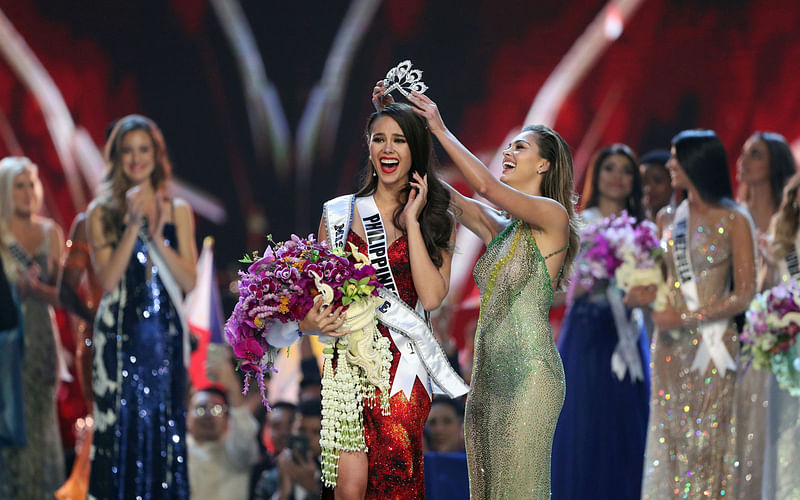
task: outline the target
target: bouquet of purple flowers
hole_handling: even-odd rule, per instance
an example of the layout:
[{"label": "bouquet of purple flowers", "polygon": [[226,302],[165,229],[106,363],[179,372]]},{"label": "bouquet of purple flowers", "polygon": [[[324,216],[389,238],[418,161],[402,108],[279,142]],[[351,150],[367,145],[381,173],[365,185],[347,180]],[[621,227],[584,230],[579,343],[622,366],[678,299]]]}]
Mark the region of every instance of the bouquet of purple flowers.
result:
[{"label": "bouquet of purple flowers", "polygon": [[620,214],[611,216],[586,226],[581,232],[582,249],[576,261],[574,283],[580,283],[586,290],[594,290],[605,286],[608,282],[615,280],[620,288],[626,291],[633,286],[661,283],[660,269],[657,265],[663,253],[659,242],[656,225],[646,219],[637,224],[635,219],[624,211]]},{"label": "bouquet of purple flowers", "polygon": [[739,339],[745,344],[743,353],[751,355],[755,368],[773,371],[780,385],[796,396],[800,396],[800,360],[796,345],[798,334],[800,330],[800,284],[791,280],[755,296],[746,314],[746,322]]},{"label": "bouquet of purple flowers", "polygon": [[313,305],[314,297],[322,292],[332,294],[332,306],[348,305],[379,293],[376,289],[382,285],[377,280],[374,268],[362,262],[358,265],[350,259],[353,253],[328,248],[327,242],[319,242],[310,234],[306,240],[293,235],[290,240],[276,244],[268,237],[269,244],[262,257],[255,254],[247,255],[240,261],[250,265],[246,271],[240,271],[239,300],[225,326],[226,341],[233,347],[239,369],[245,371],[245,394],[248,390],[251,377],[255,377],[266,405],[264,371],[273,369],[274,357],[277,349],[267,341],[267,333],[276,320],[283,323],[302,320]]}]

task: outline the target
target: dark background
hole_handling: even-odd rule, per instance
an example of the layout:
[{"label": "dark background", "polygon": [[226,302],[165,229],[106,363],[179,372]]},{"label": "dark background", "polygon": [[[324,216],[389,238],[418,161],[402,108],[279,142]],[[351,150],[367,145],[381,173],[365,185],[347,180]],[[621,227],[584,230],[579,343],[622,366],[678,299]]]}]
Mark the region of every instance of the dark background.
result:
[{"label": "dark background", "polygon": [[[198,217],[198,242],[206,235],[216,236],[218,266],[223,268],[264,241],[247,237],[246,222],[252,214],[263,214],[269,222],[263,229],[279,238],[316,231],[322,201],[355,189],[365,157],[363,126],[371,110],[370,88],[393,66],[407,57],[420,69],[449,127],[476,153],[489,158],[511,130],[521,124],[540,86],[606,2],[600,1],[387,1],[378,8],[346,78],[341,120],[335,129],[322,131],[334,146],[330,154],[314,161],[308,190],[297,191],[294,173],[279,175],[270,159],[258,160],[249,128],[239,72],[212,6],[201,0],[90,1],[86,0],[0,0],[0,8],[28,43],[58,85],[75,120],[101,145],[108,122],[133,111],[152,117],[164,131],[177,177],[221,200],[229,216],[223,225]],[[591,150],[611,142],[624,142],[641,152],[654,147],[667,147],[672,136],[683,128],[715,128],[728,148],[732,170],[743,141],[756,129],[782,132],[790,142],[800,137],[798,77],[800,8],[795,0],[744,1],[740,0],[645,0],[615,41],[565,102],[554,125],[576,151],[604,101],[612,111]],[[276,87],[293,137],[312,88],[319,80],[333,40],[350,3],[345,1],[307,2],[240,1],[254,33],[268,77]],[[67,228],[75,212],[54,147],[37,103],[4,61],[0,61],[0,105],[25,153],[40,165],[47,192],[47,211]],[[588,158],[578,155],[576,169],[581,172]],[[0,157],[10,153],[0,142]],[[236,183],[235,165],[244,178]]]}]

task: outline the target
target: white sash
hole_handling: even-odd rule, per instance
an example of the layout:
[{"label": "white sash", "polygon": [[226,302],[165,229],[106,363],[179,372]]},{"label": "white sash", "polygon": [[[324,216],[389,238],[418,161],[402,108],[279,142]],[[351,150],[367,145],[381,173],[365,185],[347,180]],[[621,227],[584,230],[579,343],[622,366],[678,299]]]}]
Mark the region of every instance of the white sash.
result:
[{"label": "white sash", "polygon": [[639,349],[639,342],[640,330],[643,320],[641,311],[638,307],[632,311],[630,321],[627,317],[620,290],[613,285],[606,288],[606,295],[610,305],[616,328],[618,339],[616,346],[611,358],[611,369],[620,382],[624,380],[626,372],[630,372],[631,382],[644,381],[644,374]]},{"label": "white sash", "polygon": [[175,279],[172,275],[163,258],[147,233],[144,227],[140,231],[140,236],[146,245],[148,254],[158,271],[158,275],[172,303],[178,317],[182,331],[182,340],[184,367],[189,368],[191,351],[189,337],[190,333],[183,309],[183,295],[179,286]]},{"label": "white sash", "polygon": [[397,286],[389,263],[386,235],[381,215],[375,202],[373,196],[356,198],[358,210],[364,227],[367,240],[368,250],[368,254],[371,264],[376,271],[378,281],[382,283],[384,287],[396,294],[398,294]]},{"label": "white sash", "polygon": [[793,243],[792,249],[784,258],[785,263],[787,267],[788,272],[792,279],[796,281],[800,281],[800,261],[798,260],[797,247]]},{"label": "white sash", "polygon": [[358,203],[359,213],[365,228],[370,259],[378,274],[378,278],[385,288],[379,291],[382,301],[378,301],[377,319],[388,327],[393,341],[401,355],[390,393],[390,397],[401,391],[410,399],[415,380],[419,378],[429,395],[432,391],[430,378],[438,387],[433,388],[433,392],[442,392],[451,397],[457,397],[467,393],[469,388],[451,366],[424,318],[405,303],[397,294],[397,287],[389,265],[385,233],[379,211],[372,197],[354,199],[354,195],[346,195],[327,202],[323,209],[323,219],[331,248],[343,248],[352,223],[353,202]]},{"label": "white sash", "polygon": [[[680,284],[680,290],[687,308],[691,311],[697,311],[700,306],[696,279],[693,270],[688,247],[689,205],[688,200],[684,200],[676,210],[673,259]],[[729,326],[728,318],[715,321],[699,324],[697,328],[703,339],[698,347],[691,369],[704,374],[711,360],[719,371],[721,376],[725,376],[727,370],[736,371],[736,364],[725,346],[723,338]]]}]

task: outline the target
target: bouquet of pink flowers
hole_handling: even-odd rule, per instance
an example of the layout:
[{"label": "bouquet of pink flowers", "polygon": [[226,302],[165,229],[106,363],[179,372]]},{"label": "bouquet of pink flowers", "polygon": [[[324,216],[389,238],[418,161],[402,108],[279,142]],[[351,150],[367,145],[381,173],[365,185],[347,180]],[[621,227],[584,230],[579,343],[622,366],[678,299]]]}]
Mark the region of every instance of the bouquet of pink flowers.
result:
[{"label": "bouquet of pink flowers", "polygon": [[247,255],[240,261],[250,265],[246,271],[240,271],[239,300],[225,326],[226,340],[233,348],[240,369],[246,372],[245,383],[245,394],[249,387],[250,378],[255,376],[266,406],[264,376],[265,370],[272,370],[276,349],[267,342],[267,333],[276,320],[283,323],[302,320],[313,305],[314,297],[321,293],[320,287],[332,292],[332,306],[347,305],[369,296],[377,295],[380,284],[377,280],[374,268],[368,264],[356,266],[349,258],[353,255],[346,251],[329,249],[326,242],[317,242],[312,234],[305,240],[293,234],[290,240],[276,244],[268,237],[269,244],[263,256]]},{"label": "bouquet of pink flowers", "polygon": [[791,280],[755,296],[746,314],[746,322],[739,339],[745,344],[744,353],[751,355],[755,368],[773,371],[780,385],[796,396],[800,396],[800,358],[796,347],[797,337],[800,330],[800,284]]},{"label": "bouquet of pink flowers", "polygon": [[576,259],[574,282],[579,283],[587,290],[593,290],[602,287],[613,279],[622,290],[626,291],[635,286],[653,284],[658,284],[662,281],[660,270],[657,265],[663,253],[659,243],[656,226],[652,222],[644,220],[637,224],[635,219],[624,211],[620,214],[608,217],[585,227],[581,232],[582,248],[578,259]]}]

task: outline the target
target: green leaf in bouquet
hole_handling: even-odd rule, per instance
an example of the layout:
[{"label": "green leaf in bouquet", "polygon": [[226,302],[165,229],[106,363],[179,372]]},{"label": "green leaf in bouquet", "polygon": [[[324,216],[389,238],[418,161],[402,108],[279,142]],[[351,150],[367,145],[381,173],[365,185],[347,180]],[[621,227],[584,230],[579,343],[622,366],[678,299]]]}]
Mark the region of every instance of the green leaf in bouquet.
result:
[{"label": "green leaf in bouquet", "polygon": [[245,254],[238,262],[246,264],[251,264],[255,262],[251,256],[247,254]]},{"label": "green leaf in bouquet", "polygon": [[351,297],[345,295],[345,296],[342,297],[342,305],[346,306],[350,304],[354,299]]}]

